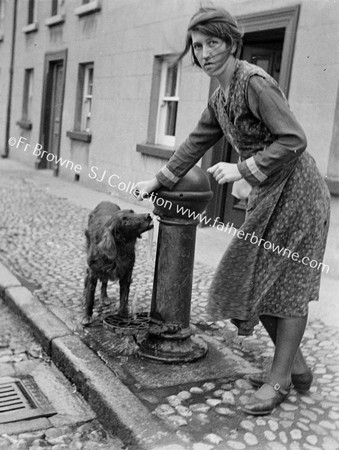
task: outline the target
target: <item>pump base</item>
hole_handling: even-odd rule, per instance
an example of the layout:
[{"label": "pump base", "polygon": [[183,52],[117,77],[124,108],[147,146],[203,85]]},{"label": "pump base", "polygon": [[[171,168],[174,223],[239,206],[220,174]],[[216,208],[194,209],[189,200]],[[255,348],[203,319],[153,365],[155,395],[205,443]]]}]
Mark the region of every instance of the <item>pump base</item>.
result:
[{"label": "pump base", "polygon": [[140,346],[138,353],[140,357],[164,363],[186,363],[195,361],[202,358],[207,354],[208,348],[207,344],[201,339],[195,336],[189,336],[183,339],[182,336],[175,337],[173,334],[167,336],[163,333],[161,336],[157,335],[148,334],[147,338]]}]

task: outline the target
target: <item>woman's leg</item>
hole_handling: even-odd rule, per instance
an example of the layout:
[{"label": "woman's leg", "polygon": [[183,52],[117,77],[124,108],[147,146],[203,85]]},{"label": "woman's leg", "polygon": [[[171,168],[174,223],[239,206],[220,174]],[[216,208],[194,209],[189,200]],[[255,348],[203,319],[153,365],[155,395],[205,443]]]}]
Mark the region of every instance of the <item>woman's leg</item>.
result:
[{"label": "woman's leg", "polygon": [[[260,320],[270,337],[275,345],[277,340],[277,335],[278,321],[282,319],[276,317],[265,315],[260,316]],[[293,364],[292,369],[292,374],[301,374],[306,372],[309,370],[307,364],[299,347],[296,354]],[[284,320],[289,320],[288,318]],[[306,319],[307,322],[307,316]]]},{"label": "woman's leg", "polygon": [[[276,406],[278,406],[288,395],[291,384],[291,379],[292,367],[304,333],[307,321],[307,316],[303,317],[291,318],[276,318],[266,324],[272,331],[273,338],[275,333],[275,351],[271,369],[267,377],[267,381],[252,395],[247,403],[242,410],[248,414],[257,415],[270,414]],[[276,320],[276,327],[272,326]]]},{"label": "woman's leg", "polygon": [[[258,400],[268,400],[275,397],[275,393],[272,386],[278,383],[284,391],[288,390],[291,383],[291,373],[293,364],[303,336],[307,321],[307,316],[303,317],[291,318],[272,318],[276,320],[275,351],[271,369],[268,375],[267,380],[269,384],[265,384],[255,393],[253,398],[254,402]],[[269,325],[271,327],[274,322],[272,320]]]},{"label": "woman's leg", "polygon": [[274,382],[278,382],[282,387],[287,388],[291,381],[292,368],[306,327],[307,320],[307,316],[303,317],[286,318],[278,318],[277,321],[276,346],[273,361],[269,378]]}]

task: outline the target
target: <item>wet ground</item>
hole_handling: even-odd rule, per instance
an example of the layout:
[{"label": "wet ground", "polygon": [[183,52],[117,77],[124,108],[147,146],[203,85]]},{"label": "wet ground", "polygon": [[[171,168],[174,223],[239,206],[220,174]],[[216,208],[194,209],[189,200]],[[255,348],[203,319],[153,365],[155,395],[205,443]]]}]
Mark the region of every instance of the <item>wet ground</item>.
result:
[{"label": "wet ground", "polygon": [[[174,381],[170,383],[153,385],[138,376],[142,363],[134,357],[135,343],[133,339],[113,336],[106,339],[107,346],[95,344],[96,327],[84,331],[81,326],[83,281],[85,269],[84,230],[86,226],[89,210],[66,200],[50,194],[48,183],[37,182],[29,171],[2,171],[0,181],[0,260],[53,312],[97,351],[118,375],[155,415],[174,428],[183,440],[183,448],[198,450],[219,449],[323,449],[334,450],[339,448],[339,328],[325,326],[323,322],[312,320],[307,329],[303,343],[303,350],[315,378],[310,394],[302,396],[293,391],[286,401],[269,416],[257,418],[243,415],[241,407],[253,390],[243,377],[230,376],[229,372],[210,377],[195,377],[193,381],[185,382],[186,377],[173,376]],[[194,272],[191,318],[194,330],[227,361],[245,361],[258,370],[262,370],[270,363],[273,353],[273,347],[263,329],[259,325],[252,337],[239,338],[232,325],[227,322],[209,323],[205,311],[208,289],[214,269],[197,261]],[[130,295],[132,310],[136,312],[149,311],[153,279],[155,244],[150,252],[146,237],[139,241],[133,282]],[[109,295],[114,299],[118,298],[118,285],[110,285]],[[194,364],[186,367],[180,373],[194,373]],[[103,310],[104,315],[114,313],[116,303],[113,299],[112,309]],[[172,366],[167,366],[170,373]]]}]

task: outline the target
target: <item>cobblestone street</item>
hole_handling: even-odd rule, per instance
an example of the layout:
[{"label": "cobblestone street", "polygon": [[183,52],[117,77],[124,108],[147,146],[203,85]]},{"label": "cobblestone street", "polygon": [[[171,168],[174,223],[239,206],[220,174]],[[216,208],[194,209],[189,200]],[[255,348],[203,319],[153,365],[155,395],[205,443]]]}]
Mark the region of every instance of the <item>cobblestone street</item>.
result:
[{"label": "cobblestone street", "polygon": [[[301,449],[314,450],[339,450],[339,328],[328,328],[320,321],[313,319],[309,323],[303,342],[303,351],[314,374],[315,379],[309,395],[299,395],[293,390],[287,400],[269,416],[256,418],[244,415],[241,408],[253,390],[245,379],[228,380],[227,375],[195,384],[182,382],[172,386],[134,390],[142,401],[158,418],[173,428],[183,444],[165,447],[169,450],[191,449],[195,450],[262,449],[277,450]],[[45,305],[73,331],[81,334],[82,299],[85,268],[85,241],[84,236],[89,210],[72,202],[51,194],[47,183],[37,183],[31,170],[3,170],[0,162],[0,261]],[[225,322],[210,323],[205,313],[208,289],[213,273],[213,268],[196,261],[194,273],[191,319],[194,328],[227,358],[230,352],[237,357],[244,359],[260,370],[267,367],[273,355],[273,346],[262,328],[258,326],[253,337],[239,338],[236,334],[233,326]],[[134,311],[149,311],[153,279],[155,248],[154,242],[151,251],[148,239],[145,235],[138,243],[137,256],[130,296]],[[118,299],[118,285],[110,284],[108,294],[114,299]],[[0,449],[4,448],[4,437],[0,437]],[[0,306],[3,315],[4,305]],[[83,448],[100,448],[95,446]],[[116,304],[113,300],[113,311]]]}]

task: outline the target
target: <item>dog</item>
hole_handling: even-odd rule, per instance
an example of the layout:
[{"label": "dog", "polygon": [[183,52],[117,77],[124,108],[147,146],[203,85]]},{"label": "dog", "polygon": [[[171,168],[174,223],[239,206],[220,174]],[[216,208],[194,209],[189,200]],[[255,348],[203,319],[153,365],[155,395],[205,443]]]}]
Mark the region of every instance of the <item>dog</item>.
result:
[{"label": "dog", "polygon": [[119,280],[120,294],[119,315],[128,315],[128,300],[130,287],[135,259],[135,246],[137,238],[140,238],[142,233],[153,228],[153,222],[150,214],[137,214],[132,210],[121,210],[119,206],[111,202],[105,201],[97,205],[95,209],[90,213],[88,221],[88,228],[85,232],[87,244],[87,270],[84,284],[85,310],[82,325],[88,325],[92,322],[92,318],[97,281],[101,280],[101,304],[109,304],[110,300],[107,294],[107,282]]}]

